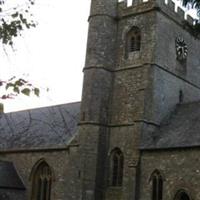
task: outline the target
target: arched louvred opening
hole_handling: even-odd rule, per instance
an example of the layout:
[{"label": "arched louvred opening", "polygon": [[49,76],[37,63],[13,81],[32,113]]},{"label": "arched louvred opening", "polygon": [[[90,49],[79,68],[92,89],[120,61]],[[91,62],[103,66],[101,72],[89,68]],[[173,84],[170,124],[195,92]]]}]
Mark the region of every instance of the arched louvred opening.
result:
[{"label": "arched louvred opening", "polygon": [[162,200],[163,196],[163,178],[158,170],[156,170],[152,173],[151,177],[152,185],[152,200]]},{"label": "arched louvred opening", "polygon": [[139,28],[135,26],[127,33],[126,44],[126,55],[127,55],[132,52],[136,51],[140,51],[141,45],[141,32]]},{"label": "arched louvred opening", "polygon": [[113,186],[122,186],[123,180],[123,164],[124,160],[122,151],[118,148],[116,148],[112,150],[110,156],[110,185]]},{"label": "arched louvred opening", "polygon": [[185,190],[179,190],[176,194],[174,200],[190,200],[191,199],[188,194]]},{"label": "arched louvred opening", "polygon": [[31,200],[51,200],[51,194],[52,176],[52,171],[50,167],[45,160],[41,160],[34,166],[31,174],[32,188],[32,193]]}]

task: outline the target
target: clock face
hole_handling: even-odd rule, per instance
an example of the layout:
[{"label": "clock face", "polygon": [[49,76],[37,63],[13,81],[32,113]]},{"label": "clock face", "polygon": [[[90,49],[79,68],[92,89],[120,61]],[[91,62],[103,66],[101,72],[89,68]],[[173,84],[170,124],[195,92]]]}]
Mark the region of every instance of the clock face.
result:
[{"label": "clock face", "polygon": [[182,37],[177,37],[176,40],[176,52],[177,58],[179,61],[183,61],[187,59],[188,51],[187,45]]}]

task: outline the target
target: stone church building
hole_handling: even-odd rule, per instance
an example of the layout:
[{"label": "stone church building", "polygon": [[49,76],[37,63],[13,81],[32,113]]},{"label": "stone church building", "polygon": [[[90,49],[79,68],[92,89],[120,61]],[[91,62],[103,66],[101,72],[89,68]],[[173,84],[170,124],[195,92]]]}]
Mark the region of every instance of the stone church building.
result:
[{"label": "stone church building", "polygon": [[192,29],[193,19],[185,14],[181,8],[177,8],[171,0],[167,2],[160,0],[134,0],[131,6],[127,6],[127,1],[118,2],[118,0],[92,0],[89,18],[89,28],[86,61],[84,69],[84,78],[82,98],[81,102],[16,112],[6,114],[1,112],[0,119],[0,200],[7,200],[200,200],[200,41],[196,38]]}]

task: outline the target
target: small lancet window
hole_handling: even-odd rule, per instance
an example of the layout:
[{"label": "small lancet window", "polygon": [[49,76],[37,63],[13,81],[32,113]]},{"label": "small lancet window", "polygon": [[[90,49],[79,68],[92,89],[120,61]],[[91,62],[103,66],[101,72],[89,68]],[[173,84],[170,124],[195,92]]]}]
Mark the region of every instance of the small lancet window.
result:
[{"label": "small lancet window", "polygon": [[38,165],[33,168],[32,175],[32,196],[31,200],[50,200],[51,198],[51,192],[52,176],[52,172],[48,164],[44,161],[43,161],[38,164]]},{"label": "small lancet window", "polygon": [[112,150],[110,160],[110,185],[113,186],[122,186],[123,178],[123,163],[124,161],[123,154],[119,148],[114,148],[116,149]]},{"label": "small lancet window", "polygon": [[139,28],[138,27],[134,27],[128,32],[127,37],[127,53],[130,53],[136,51],[140,51],[141,41],[141,33]]},{"label": "small lancet window", "polygon": [[152,173],[151,177],[152,185],[152,200],[162,200],[163,192],[163,179],[159,171],[157,170],[156,170]]}]

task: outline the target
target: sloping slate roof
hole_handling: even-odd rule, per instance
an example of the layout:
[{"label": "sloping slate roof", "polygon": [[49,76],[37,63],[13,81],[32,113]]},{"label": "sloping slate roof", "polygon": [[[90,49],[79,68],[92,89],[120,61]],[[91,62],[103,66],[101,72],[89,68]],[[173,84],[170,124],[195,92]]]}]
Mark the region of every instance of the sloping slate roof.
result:
[{"label": "sloping slate roof", "polygon": [[147,139],[143,136],[141,143],[141,149],[163,149],[168,148],[189,147],[193,147],[200,146],[200,102],[192,102],[194,103],[182,104],[178,105],[175,111],[172,115],[170,119],[162,124],[160,128],[156,131],[152,133],[151,132],[151,137],[149,137],[147,142]]},{"label": "sloping slate roof", "polygon": [[15,189],[25,189],[25,187],[16,170],[12,162],[2,161],[0,161],[0,188]]},{"label": "sloping slate roof", "polygon": [[61,105],[41,108],[4,114],[0,114],[0,150],[17,149],[47,148],[51,148],[62,147],[66,146],[68,141],[71,139],[77,130],[77,124],[79,116],[80,104],[79,102],[77,103],[65,104]]}]

